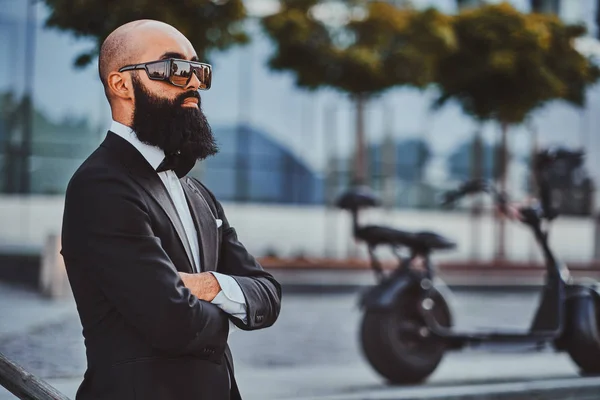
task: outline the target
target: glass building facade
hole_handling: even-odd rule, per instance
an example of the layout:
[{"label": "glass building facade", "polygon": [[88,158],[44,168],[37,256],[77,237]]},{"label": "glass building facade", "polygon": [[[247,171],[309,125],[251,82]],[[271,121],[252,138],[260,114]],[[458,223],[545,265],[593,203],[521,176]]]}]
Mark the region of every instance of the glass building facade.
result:
[{"label": "glass building facade", "polygon": [[98,145],[104,134],[104,129],[99,123],[100,115],[107,116],[107,108],[100,103],[102,90],[92,83],[95,76],[93,71],[76,71],[72,66],[75,53],[88,43],[77,41],[63,34],[42,28],[47,11],[39,2],[16,0],[0,0],[0,80],[0,190],[4,193],[58,194],[64,192],[69,178],[85,158]]},{"label": "glass building facade", "polygon": [[230,127],[213,127],[220,149],[219,154],[204,161],[191,173],[197,176],[212,190],[219,199],[240,202],[280,203],[289,204],[319,204],[323,202],[323,179],[309,168],[300,158],[265,133],[244,124]]},{"label": "glass building facade", "polygon": [[[43,4],[22,0],[0,0],[0,158],[0,192],[4,194],[62,194],[76,169],[104,138],[110,122],[110,113],[94,65],[81,69],[73,68],[73,61],[80,51],[92,45],[85,40],[76,40],[68,34],[43,27],[48,11]],[[323,201],[322,179],[309,165],[283,144],[276,141],[265,132],[233,121],[228,125],[213,126],[213,130],[221,150],[219,154],[197,165],[191,174],[202,179],[222,201],[298,204],[317,204]]]},{"label": "glass building facade", "polygon": [[[250,20],[252,43],[217,54],[210,60],[214,67],[213,89],[202,93],[202,103],[220,147],[219,155],[198,164],[192,173],[203,181],[223,201],[306,205],[332,203],[352,182],[355,109],[348,97],[343,94],[324,91],[307,93],[296,88],[292,74],[277,74],[268,69],[267,62],[273,46]],[[0,0],[0,157],[0,194],[62,194],[75,170],[103,139],[110,124],[110,111],[94,64],[81,70],[72,66],[78,55],[89,50],[94,43],[44,26],[49,11],[42,2],[26,0]],[[423,94],[394,89],[369,105],[366,121],[369,184],[395,207],[436,207],[436,193],[468,177],[471,170],[471,134],[477,129],[473,121],[456,108],[429,115],[429,104]],[[578,134],[565,135],[579,125],[588,148],[600,148],[592,133],[597,130],[596,114],[558,106],[535,120],[543,137],[577,141]],[[576,7],[568,1],[561,2],[561,13],[573,21],[585,17],[586,25],[594,27],[595,0],[587,0]],[[489,176],[493,167],[493,143],[497,141],[496,127],[485,127],[484,175]],[[444,12],[455,12],[456,0],[416,0],[417,5],[436,5]],[[514,136],[521,142],[513,146],[516,151],[530,142],[525,128],[519,128]],[[530,0],[513,0],[521,11],[530,11]],[[384,126],[380,114],[398,115],[390,126]],[[600,168],[596,156],[593,170]]]}]

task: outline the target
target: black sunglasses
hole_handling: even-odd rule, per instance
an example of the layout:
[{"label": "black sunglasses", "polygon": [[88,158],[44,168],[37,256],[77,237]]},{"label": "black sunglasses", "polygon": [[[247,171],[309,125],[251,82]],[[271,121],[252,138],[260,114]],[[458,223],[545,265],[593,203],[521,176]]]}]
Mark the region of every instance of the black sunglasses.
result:
[{"label": "black sunglasses", "polygon": [[144,69],[151,80],[156,80],[165,81],[177,87],[186,87],[191,79],[194,72],[200,82],[199,90],[207,90],[211,88],[212,74],[212,67],[208,64],[192,61],[171,58],[157,61],[125,66],[119,69],[119,72]]}]

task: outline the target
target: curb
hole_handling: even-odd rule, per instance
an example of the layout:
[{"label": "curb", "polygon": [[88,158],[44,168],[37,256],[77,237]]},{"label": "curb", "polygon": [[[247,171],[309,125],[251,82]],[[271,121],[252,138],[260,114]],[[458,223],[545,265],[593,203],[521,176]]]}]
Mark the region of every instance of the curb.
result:
[{"label": "curb", "polygon": [[[374,274],[370,271],[337,271],[315,270],[269,270],[282,286],[283,292],[287,294],[340,294],[359,293],[372,287],[377,283]],[[472,276],[455,277],[451,276],[441,276],[440,278],[444,285],[455,291],[500,292],[512,292],[519,293],[540,290],[543,285],[543,279],[514,279],[510,277],[499,277],[495,278]]]},{"label": "curb", "polygon": [[576,378],[572,379],[548,380],[539,380],[523,382],[503,383],[473,385],[418,388],[412,387],[400,389],[386,389],[361,393],[297,398],[292,400],[403,400],[416,399],[439,400],[524,400],[528,399],[543,400],[585,400],[600,399],[600,378]]},{"label": "curb", "polygon": [[[369,284],[360,285],[358,284],[323,284],[281,283],[283,294],[306,295],[316,295],[357,294],[373,286]],[[481,284],[477,285],[455,284],[457,285],[447,284],[450,290],[458,292],[489,292],[518,293],[529,292],[541,290],[541,285],[485,285]]]}]

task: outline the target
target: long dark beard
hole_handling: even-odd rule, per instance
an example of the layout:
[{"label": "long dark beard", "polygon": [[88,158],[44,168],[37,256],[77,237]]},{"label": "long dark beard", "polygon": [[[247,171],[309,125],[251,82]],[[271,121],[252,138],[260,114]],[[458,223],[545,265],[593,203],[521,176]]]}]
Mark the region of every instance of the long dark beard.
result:
[{"label": "long dark beard", "polygon": [[[168,155],[173,154],[180,150],[182,156],[189,160],[201,160],[217,153],[218,149],[210,126],[201,108],[200,97],[197,91],[191,91],[183,93],[173,100],[161,98],[148,92],[140,80],[135,75],[132,80],[135,98],[135,109],[133,115],[132,129],[143,143],[161,148]],[[184,100],[191,97],[198,98],[198,109],[182,107]]]}]

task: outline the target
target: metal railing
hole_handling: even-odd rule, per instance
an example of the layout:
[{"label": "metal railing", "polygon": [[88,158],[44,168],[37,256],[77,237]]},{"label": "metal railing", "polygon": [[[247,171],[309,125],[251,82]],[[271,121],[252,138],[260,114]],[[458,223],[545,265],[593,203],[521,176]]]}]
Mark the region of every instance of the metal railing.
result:
[{"label": "metal railing", "polygon": [[68,400],[70,399],[61,393],[44,381],[36,377],[17,364],[13,362],[0,353],[0,384],[19,399],[24,400]]}]

